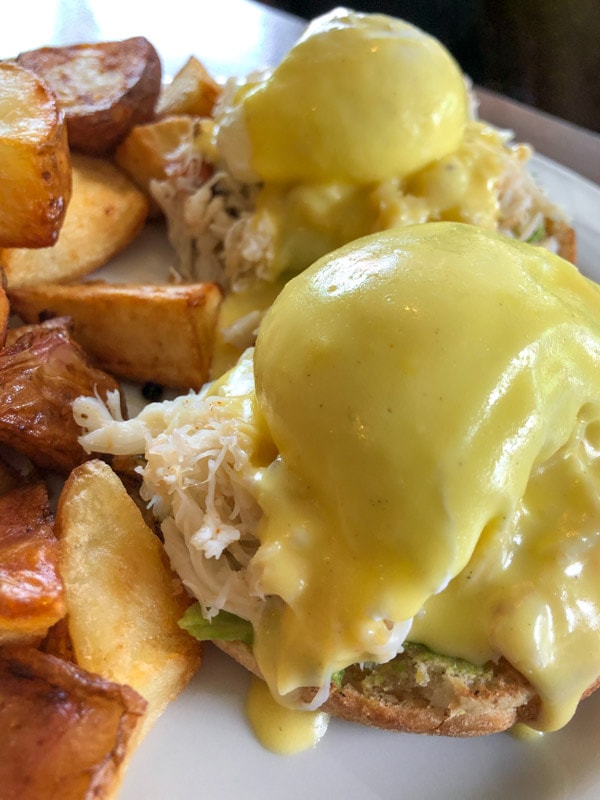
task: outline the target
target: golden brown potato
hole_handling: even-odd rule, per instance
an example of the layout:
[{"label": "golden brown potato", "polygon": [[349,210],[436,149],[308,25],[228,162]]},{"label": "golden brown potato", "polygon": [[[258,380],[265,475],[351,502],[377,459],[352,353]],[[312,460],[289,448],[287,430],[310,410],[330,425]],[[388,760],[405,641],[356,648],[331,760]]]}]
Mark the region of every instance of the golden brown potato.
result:
[{"label": "golden brown potato", "polygon": [[73,417],[72,403],[75,398],[82,395],[93,396],[97,393],[105,398],[109,391],[119,393],[119,384],[111,377],[94,367],[79,345],[71,339],[68,320],[63,319],[60,327],[57,320],[30,328],[11,344],[0,351],[0,442],[27,456],[35,465],[66,473],[88,457],[77,441],[81,432]]},{"label": "golden brown potato", "polygon": [[58,502],[56,528],[61,545],[60,569],[65,581],[69,631],[76,660],[79,665],[110,680],[132,686],[149,702],[143,729],[145,733],[166,706],[186,685],[199,665],[201,651],[198,643],[177,624],[189,602],[186,593],[167,565],[162,544],[143,521],[140,511],[127,493],[117,475],[102,461],[92,460],[74,470],[65,485]]},{"label": "golden brown potato", "polygon": [[9,287],[26,286],[45,281],[65,282],[86,275],[105,264],[127,246],[141,231],[148,214],[149,202],[143,192],[110,161],[75,154],[72,159],[73,171],[73,194],[58,241],[53,247],[38,249],[0,249],[0,264],[4,269]]},{"label": "golden brown potato", "polygon": [[0,247],[47,247],[55,242],[64,219],[71,192],[71,170],[67,134],[63,116],[53,92],[36,74],[12,62],[0,62],[0,163],[2,167],[2,178],[0,182]]},{"label": "golden brown potato", "polygon": [[212,168],[205,159],[205,153],[209,146],[211,121],[185,115],[176,115],[134,127],[117,148],[114,155],[115,161],[147,195],[151,199],[152,215],[156,216],[161,213],[159,207],[152,199],[150,184],[152,180],[164,180],[168,178],[183,177],[190,178],[195,185],[210,176]]},{"label": "golden brown potato", "polygon": [[156,110],[157,116],[163,116],[177,114],[185,114],[203,117],[211,115],[214,107],[222,92],[222,87],[213,79],[204,66],[196,57],[191,56],[176,74],[171,82],[164,85],[158,99]]},{"label": "golden brown potato", "polygon": [[216,284],[147,285],[88,282],[74,285],[43,284],[8,291],[12,308],[25,322],[33,322],[44,316],[69,316],[73,321],[74,337],[101,368],[112,374],[140,382],[152,382],[171,387],[196,389],[207,381],[222,294]]},{"label": "golden brown potato", "polygon": [[127,133],[133,125],[148,121],[153,117],[156,102],[160,91],[162,71],[159,57],[155,49],[146,38],[139,36],[120,41],[85,43],[62,47],[46,47],[22,53],[17,57],[18,63],[35,72],[46,80],[56,95],[66,118],[70,148],[92,155],[102,155],[111,150]]},{"label": "golden brown potato", "polygon": [[0,644],[38,642],[65,613],[63,584],[58,571],[58,543],[54,534],[46,487],[42,482],[16,488],[0,497]]},{"label": "golden brown potato", "polygon": [[118,685],[91,674],[74,665],[34,649],[9,647],[0,649],[0,785],[2,800],[103,800],[114,796],[121,778],[122,768],[133,747],[133,738],[146,708],[144,700],[130,687]]}]

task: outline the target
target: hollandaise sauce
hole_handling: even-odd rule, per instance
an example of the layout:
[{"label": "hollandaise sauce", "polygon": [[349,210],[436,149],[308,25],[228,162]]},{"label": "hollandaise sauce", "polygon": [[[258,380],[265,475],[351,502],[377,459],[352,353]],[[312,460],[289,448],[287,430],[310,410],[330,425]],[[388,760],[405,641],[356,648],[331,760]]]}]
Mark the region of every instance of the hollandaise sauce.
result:
[{"label": "hollandaise sauce", "polygon": [[293,755],[316,746],[327,730],[329,717],[325,712],[290,709],[275,701],[265,682],[253,676],[251,682],[246,701],[246,714],[257,738],[266,749],[281,755]]},{"label": "hollandaise sauce", "polygon": [[385,15],[356,13],[341,8],[316,19],[267,78],[242,84],[232,107],[219,124],[217,142],[220,153],[239,172],[239,149],[249,151],[249,169],[243,177],[256,176],[262,181],[273,183],[337,181],[356,183],[376,182],[392,174],[407,175],[454,150],[461,140],[467,115],[467,92],[461,69],[438,40],[406,22]]}]

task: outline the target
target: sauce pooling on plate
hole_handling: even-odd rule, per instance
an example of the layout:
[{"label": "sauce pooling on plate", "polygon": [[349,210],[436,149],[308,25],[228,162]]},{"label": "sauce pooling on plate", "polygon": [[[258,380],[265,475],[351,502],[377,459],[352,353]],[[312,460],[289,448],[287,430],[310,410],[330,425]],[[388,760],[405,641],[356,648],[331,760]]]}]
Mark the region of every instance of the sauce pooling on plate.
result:
[{"label": "sauce pooling on plate", "polygon": [[302,711],[288,708],[275,701],[266,684],[261,680],[252,676],[246,703],[246,713],[255,734],[265,748],[275,753],[283,755],[292,755],[314,747],[326,733],[330,717],[322,711]]}]

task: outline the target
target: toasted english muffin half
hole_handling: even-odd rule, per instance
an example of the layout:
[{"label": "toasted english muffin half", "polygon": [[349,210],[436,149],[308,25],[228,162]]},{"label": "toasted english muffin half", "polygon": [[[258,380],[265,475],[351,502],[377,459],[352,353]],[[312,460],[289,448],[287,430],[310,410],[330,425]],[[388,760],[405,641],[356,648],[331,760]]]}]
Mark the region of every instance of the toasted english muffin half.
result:
[{"label": "toasted english muffin half", "polygon": [[[329,697],[321,709],[340,719],[390,731],[457,737],[471,737],[506,731],[519,722],[527,724],[535,721],[542,702],[531,684],[504,659],[477,667],[465,661],[436,654],[421,645],[407,643],[404,651],[387,664],[371,665],[353,665],[337,675]],[[241,641],[214,641],[216,646],[256,676],[261,676],[250,647]],[[600,686],[600,678],[584,694],[585,698]],[[306,702],[313,698],[314,691],[306,690]]]}]

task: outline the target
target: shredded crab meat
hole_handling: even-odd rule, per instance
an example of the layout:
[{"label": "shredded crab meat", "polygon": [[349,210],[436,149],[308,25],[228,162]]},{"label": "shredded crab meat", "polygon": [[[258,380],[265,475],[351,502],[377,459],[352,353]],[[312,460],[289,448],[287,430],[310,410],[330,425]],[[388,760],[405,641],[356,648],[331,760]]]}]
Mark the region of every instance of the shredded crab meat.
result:
[{"label": "shredded crab meat", "polygon": [[225,394],[191,393],[171,401],[150,404],[133,420],[124,420],[114,404],[106,405],[98,398],[78,398],[74,405],[74,417],[86,432],[79,440],[86,451],[145,455],[145,465],[138,468],[142,478],[141,494],[161,523],[168,555],[190,592],[197,597],[209,618],[223,608],[250,621],[256,618],[261,597],[260,588],[246,569],[258,545],[255,533],[262,513],[256,499],[256,471],[251,462],[253,447],[251,409],[247,394],[253,386],[251,354],[241,360]]},{"label": "shredded crab meat", "polygon": [[178,271],[183,279],[216,282],[236,290],[242,289],[260,270],[260,265],[269,262],[274,233],[266,220],[256,224],[253,208],[258,186],[239,183],[223,169],[218,169],[211,178],[199,186],[186,178],[152,181],[151,192],[169,220],[168,235],[178,255]]}]

